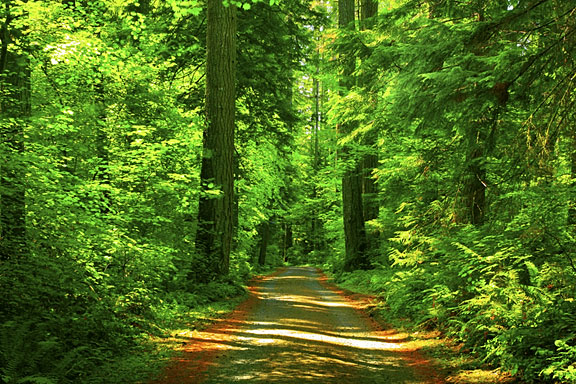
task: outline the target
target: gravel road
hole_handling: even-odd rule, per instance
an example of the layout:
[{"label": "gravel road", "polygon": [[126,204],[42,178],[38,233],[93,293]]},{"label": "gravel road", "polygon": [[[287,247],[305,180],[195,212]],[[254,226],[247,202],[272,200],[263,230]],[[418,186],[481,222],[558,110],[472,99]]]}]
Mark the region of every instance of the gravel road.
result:
[{"label": "gravel road", "polygon": [[231,328],[220,328],[200,335],[191,342],[191,355],[205,353],[202,374],[194,375],[194,369],[199,373],[199,368],[191,366],[188,372],[173,382],[210,384],[221,383],[341,383],[442,383],[440,379],[433,377],[433,370],[428,367],[424,369],[415,360],[413,353],[405,348],[405,343],[396,332],[377,330],[373,324],[354,307],[353,303],[320,281],[320,275],[315,268],[287,268],[280,273],[261,282],[255,293],[258,298],[242,318]]}]

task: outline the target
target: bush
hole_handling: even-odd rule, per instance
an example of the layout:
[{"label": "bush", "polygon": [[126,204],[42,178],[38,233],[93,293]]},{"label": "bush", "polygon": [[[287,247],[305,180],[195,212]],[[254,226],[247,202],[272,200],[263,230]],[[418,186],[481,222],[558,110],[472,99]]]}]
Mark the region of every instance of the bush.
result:
[{"label": "bush", "polygon": [[380,296],[385,318],[402,319],[418,326],[439,329],[462,343],[484,361],[518,375],[527,382],[546,381],[576,382],[576,302],[574,296],[575,271],[566,267],[566,256],[561,253],[547,258],[544,262],[527,252],[525,244],[512,233],[505,232],[488,236],[480,229],[467,226],[442,237],[418,234],[400,233],[395,243],[397,248],[390,253],[392,263],[390,267],[382,266],[373,271],[359,271],[339,275],[343,285],[363,292],[368,290]]}]

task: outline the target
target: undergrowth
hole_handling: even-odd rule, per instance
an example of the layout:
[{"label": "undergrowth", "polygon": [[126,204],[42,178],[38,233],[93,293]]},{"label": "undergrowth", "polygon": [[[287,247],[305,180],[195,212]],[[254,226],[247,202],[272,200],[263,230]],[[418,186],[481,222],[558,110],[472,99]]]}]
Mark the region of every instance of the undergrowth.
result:
[{"label": "undergrowth", "polygon": [[378,267],[373,270],[338,274],[337,280],[341,286],[354,291],[373,294],[379,298],[378,315],[391,324],[440,331],[482,364],[500,368],[525,382],[576,383],[576,308],[575,291],[576,271],[566,267],[566,254],[560,250],[541,261],[528,252],[520,240],[505,235],[485,236],[479,231],[467,227],[450,237],[411,237],[410,244],[405,243],[390,252],[391,265]]},{"label": "undergrowth", "polygon": [[200,328],[212,318],[232,309],[245,294],[241,279],[232,279],[194,284],[186,282],[162,292],[143,283],[123,286],[117,281],[115,286],[103,286],[78,283],[75,291],[63,292],[57,288],[57,271],[55,264],[23,260],[18,268],[0,270],[0,287],[4,293],[0,315],[0,383],[5,384],[33,383],[38,384],[122,384],[148,381],[149,377],[158,372],[160,368],[174,352],[169,344],[157,342],[169,338],[179,328]]}]

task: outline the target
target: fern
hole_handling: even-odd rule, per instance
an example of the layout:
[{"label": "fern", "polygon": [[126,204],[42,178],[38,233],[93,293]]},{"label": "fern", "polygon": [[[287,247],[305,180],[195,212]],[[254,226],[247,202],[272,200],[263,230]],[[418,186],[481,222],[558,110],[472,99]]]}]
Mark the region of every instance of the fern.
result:
[{"label": "fern", "polygon": [[6,322],[0,330],[0,346],[1,366],[0,370],[4,381],[8,384],[17,383],[22,374],[27,375],[30,370],[30,367],[36,365],[35,359],[38,355],[30,354],[29,340],[35,340],[30,334],[31,322],[26,322],[18,324],[15,322]]},{"label": "fern", "polygon": [[0,352],[2,367],[0,371],[3,381],[7,384],[32,383],[51,384],[56,382],[44,375],[40,371],[52,365],[60,345],[54,338],[44,339],[47,334],[40,329],[31,321],[18,323],[12,321],[4,324],[0,330]]},{"label": "fern", "polygon": [[19,384],[24,384],[28,383],[37,384],[57,384],[57,381],[54,380],[46,377],[38,376],[28,376],[18,380],[16,383]]},{"label": "fern", "polygon": [[533,262],[526,260],[524,263],[529,274],[530,278],[530,283],[535,286],[539,286],[539,284],[541,281],[539,278],[539,271],[537,267]]}]

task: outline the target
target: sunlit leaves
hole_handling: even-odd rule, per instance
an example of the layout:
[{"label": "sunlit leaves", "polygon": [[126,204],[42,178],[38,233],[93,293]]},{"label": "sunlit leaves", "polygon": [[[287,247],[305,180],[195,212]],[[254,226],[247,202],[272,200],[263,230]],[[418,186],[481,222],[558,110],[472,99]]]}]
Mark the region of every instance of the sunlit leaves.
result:
[{"label": "sunlit leaves", "polygon": [[170,0],[166,2],[172,9],[174,13],[174,22],[180,20],[189,16],[198,16],[202,10],[202,4],[195,0],[188,0],[184,1],[178,0]]}]

